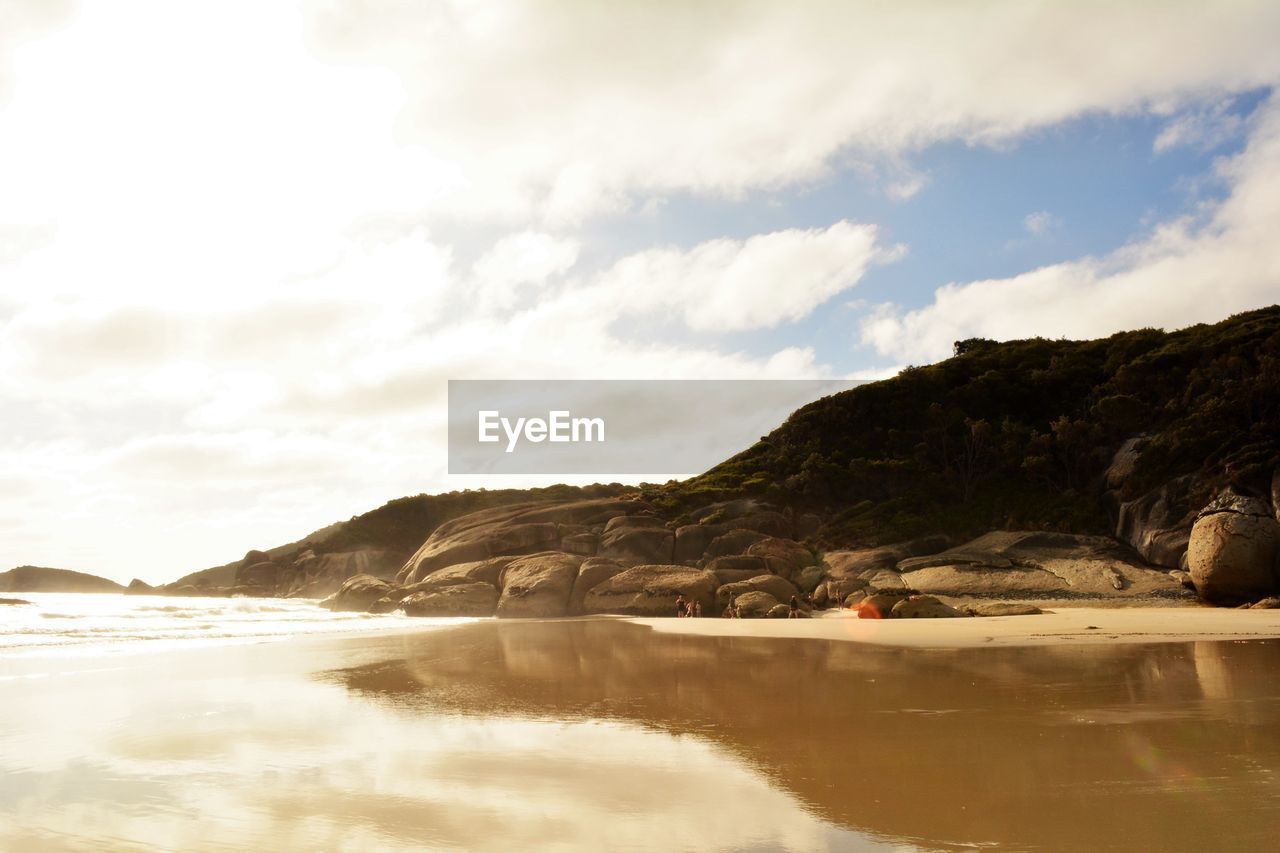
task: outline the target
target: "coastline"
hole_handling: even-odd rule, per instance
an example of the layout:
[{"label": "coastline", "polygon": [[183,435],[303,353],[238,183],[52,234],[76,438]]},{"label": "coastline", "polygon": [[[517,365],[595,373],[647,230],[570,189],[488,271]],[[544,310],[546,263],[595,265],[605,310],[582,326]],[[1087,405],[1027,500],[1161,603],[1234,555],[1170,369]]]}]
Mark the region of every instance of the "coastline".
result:
[{"label": "coastline", "polygon": [[1240,610],[1203,607],[1079,607],[1056,605],[1038,615],[933,619],[860,619],[848,611],[834,611],[809,619],[725,619],[627,618],[631,622],[662,632],[712,637],[739,637],[825,640],[907,648],[953,648],[1251,640],[1280,638],[1280,610]]}]

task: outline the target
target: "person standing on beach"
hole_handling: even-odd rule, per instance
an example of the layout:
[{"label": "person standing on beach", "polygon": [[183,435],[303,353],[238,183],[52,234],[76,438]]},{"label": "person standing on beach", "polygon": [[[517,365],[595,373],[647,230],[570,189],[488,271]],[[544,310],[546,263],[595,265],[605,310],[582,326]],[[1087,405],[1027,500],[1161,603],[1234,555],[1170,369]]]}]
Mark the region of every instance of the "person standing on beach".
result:
[{"label": "person standing on beach", "polygon": [[683,595],[679,594],[676,600],[676,614],[677,618],[686,617],[686,604]]},{"label": "person standing on beach", "polygon": [[794,595],[790,598],[788,618],[799,618],[799,602],[796,596]]},{"label": "person standing on beach", "polygon": [[692,615],[695,617],[702,617],[702,609],[700,601],[695,601],[692,605],[693,610]]}]

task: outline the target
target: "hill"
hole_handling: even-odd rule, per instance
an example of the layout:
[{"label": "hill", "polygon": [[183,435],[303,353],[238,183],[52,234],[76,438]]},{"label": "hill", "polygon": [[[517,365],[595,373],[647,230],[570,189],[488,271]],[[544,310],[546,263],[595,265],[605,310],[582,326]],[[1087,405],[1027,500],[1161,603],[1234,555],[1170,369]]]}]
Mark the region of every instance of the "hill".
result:
[{"label": "hill", "polygon": [[[1148,328],[1090,341],[1032,339],[1002,343],[978,339],[957,342],[953,358],[925,367],[909,367],[893,378],[855,388],[802,407],[760,442],[700,476],[648,490],[646,495],[674,516],[716,500],[751,497],[820,513],[825,521],[815,540],[827,547],[872,546],[937,532],[964,539],[998,528],[1113,534],[1118,507],[1176,480],[1187,478],[1186,504],[1202,506],[1223,486],[1267,498],[1280,457],[1280,306],[1275,306],[1170,333]],[[1120,450],[1134,450],[1127,470],[1106,476]]]},{"label": "hill", "polygon": [[[226,594],[324,597],[358,574],[410,584],[458,564],[480,567],[440,577],[460,586],[449,595],[472,595],[465,606],[490,611],[505,567],[483,561],[557,551],[561,556],[520,571],[572,576],[583,558],[604,560],[616,567],[705,570],[680,576],[714,590],[766,566],[806,593],[901,588],[960,595],[1022,593],[1169,595],[1193,583],[1204,598],[1224,603],[1254,600],[1278,587],[1269,553],[1259,546],[1244,556],[1232,549],[1245,540],[1277,539],[1275,509],[1280,502],[1280,306],[1172,332],[1144,328],[1098,340],[959,341],[952,358],[810,403],[753,446],[695,478],[661,484],[466,491],[402,498],[293,542],[185,578],[167,592],[222,586]],[[611,600],[582,598],[582,606],[631,607],[658,594],[631,588],[668,582],[639,573],[620,580]],[[1210,513],[1225,535],[1206,539],[1230,545],[1199,560],[1201,576],[1189,556],[1193,523]],[[607,570],[593,563],[586,583],[599,585]]]},{"label": "hill", "polygon": [[124,591],[124,587],[110,580],[89,574],[63,569],[28,566],[20,566],[0,574],[0,592],[55,592],[78,593],[120,593]]}]

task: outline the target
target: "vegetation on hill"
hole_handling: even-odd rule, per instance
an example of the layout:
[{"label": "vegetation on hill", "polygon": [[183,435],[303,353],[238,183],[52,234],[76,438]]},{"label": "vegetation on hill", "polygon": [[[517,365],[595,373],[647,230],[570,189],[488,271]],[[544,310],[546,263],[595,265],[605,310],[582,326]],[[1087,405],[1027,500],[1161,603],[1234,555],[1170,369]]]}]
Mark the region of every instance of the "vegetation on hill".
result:
[{"label": "vegetation on hill", "polygon": [[106,578],[70,570],[32,566],[20,566],[4,572],[0,572],[0,592],[50,592],[93,593],[122,592],[124,587]]},{"label": "vegetation on hill", "polygon": [[865,385],[806,405],[760,442],[700,476],[647,489],[647,495],[673,515],[727,497],[756,496],[787,506],[821,511],[828,521],[820,537],[825,545],[874,545],[934,532],[970,537],[994,528],[1048,529],[1080,533],[1110,533],[1102,476],[1119,445],[1137,433],[1151,436],[1135,472],[1117,497],[1130,499],[1176,476],[1198,472],[1205,493],[1229,482],[1245,492],[1264,493],[1280,457],[1280,305],[1169,333],[1147,328],[1090,341],[1032,339],[1000,343],[979,339],[957,342],[954,357],[930,366],[907,368],[894,378]]}]

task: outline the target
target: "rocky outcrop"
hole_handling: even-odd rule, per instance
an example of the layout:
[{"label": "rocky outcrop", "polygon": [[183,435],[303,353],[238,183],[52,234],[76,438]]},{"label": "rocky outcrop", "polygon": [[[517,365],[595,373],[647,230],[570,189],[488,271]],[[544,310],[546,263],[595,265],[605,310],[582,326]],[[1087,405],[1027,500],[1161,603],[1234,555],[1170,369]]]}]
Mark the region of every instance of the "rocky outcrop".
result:
[{"label": "rocky outcrop", "polygon": [[671,563],[674,544],[674,533],[659,519],[649,516],[619,516],[609,520],[600,537],[596,555],[630,565]]},{"label": "rocky outcrop", "polygon": [[1120,500],[1129,483],[1137,473],[1142,455],[1150,443],[1150,436],[1140,435],[1125,441],[1114,455],[1104,475],[1104,483],[1115,523],[1114,536],[1134,549],[1146,562],[1172,569],[1185,568],[1185,558],[1191,526],[1195,519],[1192,497],[1200,481],[1192,474],[1173,478],[1139,496],[1126,500]]},{"label": "rocky outcrop", "polygon": [[898,619],[927,618],[951,618],[962,617],[966,615],[936,598],[928,595],[916,595],[899,601],[895,603],[890,613],[891,618]]},{"label": "rocky outcrop", "polygon": [[1111,597],[1158,596],[1175,597],[1183,594],[1180,586],[1166,572],[1146,566],[1113,538],[1034,531],[994,531],[958,547],[926,557],[908,558],[896,566],[904,585],[920,592],[957,596],[998,597]]},{"label": "rocky outcrop", "polygon": [[1255,600],[1280,591],[1280,524],[1265,501],[1226,491],[1200,512],[1191,532],[1188,553],[1188,569],[1197,591],[1204,600],[1217,604],[1234,604]]},{"label": "rocky outcrop", "polygon": [[733,598],[742,596],[751,592],[765,592],[779,602],[786,603],[794,596],[798,596],[798,591],[796,587],[784,578],[772,574],[757,576],[743,581],[720,586],[716,593],[717,604],[722,608]]},{"label": "rocky outcrop", "polygon": [[570,548],[575,552],[582,550],[584,534],[593,534],[617,517],[650,513],[650,508],[643,501],[605,498],[563,502],[521,503],[474,512],[441,524],[397,572],[396,579],[399,584],[415,583],[441,568],[461,563],[480,561],[499,556],[518,556],[561,549],[565,539],[571,539]]},{"label": "rocky outcrop", "polygon": [[122,593],[125,588],[119,584],[104,578],[80,572],[62,569],[28,566],[21,566],[4,572],[0,572],[0,592],[48,592],[71,593]]},{"label": "rocky outcrop", "polygon": [[497,603],[496,613],[499,617],[542,618],[565,616],[569,610],[571,594],[583,557],[561,552],[546,552],[516,559],[506,566],[501,572],[501,594]]},{"label": "rocky outcrop", "polygon": [[322,602],[320,606],[334,611],[367,612],[374,603],[392,591],[392,586],[385,580],[369,575],[358,575],[347,580],[335,594]]},{"label": "rocky outcrop", "polygon": [[585,613],[615,613],[648,616],[669,616],[675,614],[675,601],[679,597],[700,602],[707,613],[713,605],[717,581],[714,572],[677,565],[641,565],[624,570],[588,591],[584,599],[583,608]]},{"label": "rocky outcrop", "polygon": [[139,579],[134,578],[124,590],[125,595],[150,595],[157,594],[157,589]]},{"label": "rocky outcrop", "polygon": [[996,617],[1034,615],[1038,615],[1044,612],[1040,608],[1030,604],[1015,602],[984,602],[966,608],[972,615],[983,617]]},{"label": "rocky outcrop", "polygon": [[498,589],[488,583],[460,583],[412,593],[398,603],[407,615],[418,617],[443,617],[456,616],[485,617],[494,615],[498,600]]},{"label": "rocky outcrop", "polygon": [[0,605],[29,605],[31,602],[22,599],[10,598],[0,598]]},{"label": "rocky outcrop", "polygon": [[[757,590],[749,590],[735,597],[735,604],[738,610],[738,615],[742,618],[768,618],[773,609],[780,606],[789,610],[773,596],[766,592]],[[728,598],[722,608],[728,604]]]},{"label": "rocky outcrop", "polygon": [[592,589],[628,568],[619,562],[605,558],[595,557],[584,560],[580,566],[570,595],[569,608],[569,615],[577,615],[582,613],[586,594]]}]

